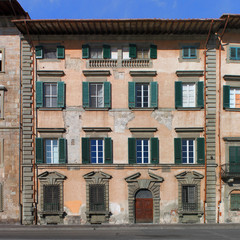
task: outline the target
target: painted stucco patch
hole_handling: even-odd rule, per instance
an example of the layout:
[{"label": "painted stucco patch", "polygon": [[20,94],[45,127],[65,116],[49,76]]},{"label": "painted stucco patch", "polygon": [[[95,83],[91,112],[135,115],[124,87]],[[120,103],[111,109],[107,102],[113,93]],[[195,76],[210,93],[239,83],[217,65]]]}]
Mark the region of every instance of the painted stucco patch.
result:
[{"label": "painted stucco patch", "polygon": [[153,110],[152,117],[161,124],[165,125],[167,128],[171,130],[172,128],[172,124],[173,116],[171,112],[164,112],[159,110],[155,110],[154,112]]},{"label": "painted stucco patch", "polygon": [[72,58],[68,55],[66,55],[65,62],[65,67],[66,69],[70,69],[74,70],[79,71],[79,70],[81,67],[81,59],[79,58]]},{"label": "painted stucco patch", "polygon": [[80,208],[82,204],[82,202],[78,200],[74,200],[76,201],[65,201],[65,205],[69,210],[72,214],[75,214],[79,213]]}]

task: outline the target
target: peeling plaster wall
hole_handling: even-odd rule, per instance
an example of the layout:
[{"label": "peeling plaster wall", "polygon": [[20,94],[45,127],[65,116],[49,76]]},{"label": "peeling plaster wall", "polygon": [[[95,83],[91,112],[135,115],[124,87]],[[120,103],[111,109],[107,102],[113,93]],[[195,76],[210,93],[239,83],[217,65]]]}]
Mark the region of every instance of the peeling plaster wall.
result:
[{"label": "peeling plaster wall", "polygon": [[157,110],[153,111],[153,112],[151,116],[160,124],[163,124],[165,126],[170,130],[172,130],[172,123],[173,117],[172,112],[164,112],[160,110]]}]

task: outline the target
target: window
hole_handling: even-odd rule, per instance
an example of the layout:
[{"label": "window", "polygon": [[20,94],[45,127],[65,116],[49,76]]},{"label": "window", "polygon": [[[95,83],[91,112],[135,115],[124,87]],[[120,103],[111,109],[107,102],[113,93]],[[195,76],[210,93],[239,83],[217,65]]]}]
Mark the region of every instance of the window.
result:
[{"label": "window", "polygon": [[195,47],[183,47],[182,52],[182,58],[185,59],[196,59],[197,57],[197,48]]},{"label": "window", "polygon": [[230,60],[240,60],[240,47],[230,47]]},{"label": "window", "polygon": [[175,107],[178,108],[195,108],[193,107],[203,108],[204,106],[204,93],[203,95],[204,90],[204,86],[203,82],[191,83],[186,83],[181,81],[177,81],[176,83],[175,81]]},{"label": "window", "polygon": [[56,138],[50,139],[36,138],[36,163],[39,164],[43,163],[50,164],[63,164],[67,162],[67,146],[66,139],[63,138],[55,139]]},{"label": "window", "polygon": [[141,138],[129,138],[128,141],[128,152],[129,164],[158,164],[159,162],[159,143],[158,138],[151,138],[147,139]]},{"label": "window", "polygon": [[103,184],[90,184],[89,187],[89,207],[90,209],[88,210],[95,212],[101,212],[106,210],[105,203],[105,185]]},{"label": "window", "polygon": [[175,162],[175,164],[204,164],[205,160],[205,143],[204,138],[199,138],[195,139],[189,138],[175,138],[174,141]]},{"label": "window", "polygon": [[85,164],[112,164],[113,161],[112,156],[112,142],[111,138],[107,137],[103,139],[91,138],[82,138],[82,163]]},{"label": "window", "polygon": [[4,200],[3,193],[3,185],[4,184],[0,183],[0,212],[3,211],[3,198]]},{"label": "window", "polygon": [[43,188],[43,197],[44,201],[43,206],[43,210],[46,212],[56,212],[60,211],[60,185],[56,184],[51,184],[47,185],[44,185]]},{"label": "window", "polygon": [[64,46],[58,46],[50,44],[48,45],[40,46],[36,46],[35,49],[36,58],[39,59],[44,59],[42,58],[49,59],[56,59],[56,58],[60,59],[64,59],[65,57],[65,50]]},{"label": "window", "polygon": [[143,47],[138,47],[137,50],[137,58],[140,59],[145,59],[149,58],[149,48]]},{"label": "window", "polygon": [[129,82],[129,108],[157,108],[158,104],[158,87],[157,82],[143,83]]},{"label": "window", "polygon": [[226,85],[224,86],[223,87],[223,106],[225,109],[228,108],[240,108],[240,88],[238,87],[231,87]]},{"label": "window", "polygon": [[4,90],[0,90],[0,118],[4,118]]},{"label": "window", "polygon": [[240,173],[240,146],[229,146],[229,172],[235,174],[239,175]]},{"label": "window", "polygon": [[230,196],[230,207],[231,211],[240,211],[240,193],[231,193]]},{"label": "window", "polygon": [[183,211],[194,211],[198,210],[197,195],[197,185],[182,185],[182,205]]},{"label": "window", "polygon": [[97,59],[102,59],[103,58],[102,53],[102,48],[98,47],[99,48],[96,47],[94,47],[90,49],[90,58]]},{"label": "window", "polygon": [[64,82],[44,83],[46,82],[37,81],[36,84],[36,104],[38,108],[42,107],[51,108],[64,108],[65,104],[65,86]]},{"label": "window", "polygon": [[83,90],[82,94],[83,98],[83,107],[86,108],[110,108],[111,106],[111,87],[110,82],[98,83],[83,82],[83,86],[82,90]]},{"label": "window", "polygon": [[4,65],[3,58],[3,51],[4,50],[0,49],[0,72],[1,72],[5,71],[3,69],[3,63]]}]

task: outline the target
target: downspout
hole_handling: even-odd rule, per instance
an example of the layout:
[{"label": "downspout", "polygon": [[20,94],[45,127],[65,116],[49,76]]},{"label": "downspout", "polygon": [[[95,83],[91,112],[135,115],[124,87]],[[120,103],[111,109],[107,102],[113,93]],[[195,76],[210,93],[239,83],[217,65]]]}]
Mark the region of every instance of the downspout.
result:
[{"label": "downspout", "polygon": [[220,211],[220,204],[222,200],[222,187],[221,170],[221,108],[221,88],[222,90],[221,83],[221,58],[222,42],[222,38],[224,34],[228,23],[229,17],[229,15],[228,15],[223,31],[219,37],[219,88],[218,92],[219,96],[219,100],[218,117],[218,133],[219,151],[219,162],[218,166],[219,170],[219,193],[218,210],[217,219],[217,223],[219,223]]},{"label": "downspout", "polygon": [[207,190],[207,160],[206,158],[207,154],[207,150],[206,127],[206,106],[207,108],[206,101],[206,61],[207,43],[208,43],[212,28],[214,20],[212,20],[208,35],[206,41],[204,48],[204,130],[205,136],[204,140],[205,152],[205,186],[204,209],[204,223],[206,223],[206,208]]}]

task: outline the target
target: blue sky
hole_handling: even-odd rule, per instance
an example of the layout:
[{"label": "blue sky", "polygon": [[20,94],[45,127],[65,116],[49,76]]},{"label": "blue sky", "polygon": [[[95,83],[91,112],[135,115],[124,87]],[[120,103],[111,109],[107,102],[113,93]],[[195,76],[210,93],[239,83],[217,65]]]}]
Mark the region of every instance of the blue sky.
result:
[{"label": "blue sky", "polygon": [[200,18],[219,18],[224,13],[240,13],[240,0],[18,0],[21,5],[29,14],[32,19],[99,19],[144,18]]}]

